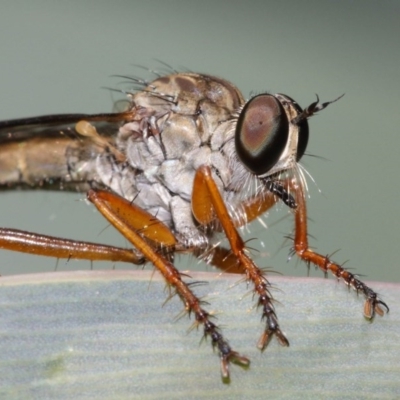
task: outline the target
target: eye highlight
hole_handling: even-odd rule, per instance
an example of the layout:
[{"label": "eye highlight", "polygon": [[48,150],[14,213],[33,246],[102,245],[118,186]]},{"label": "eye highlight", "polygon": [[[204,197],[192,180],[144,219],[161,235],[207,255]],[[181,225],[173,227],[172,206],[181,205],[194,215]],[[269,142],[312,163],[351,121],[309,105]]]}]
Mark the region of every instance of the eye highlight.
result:
[{"label": "eye highlight", "polygon": [[247,168],[256,175],[262,175],[271,169],[278,161],[286,146],[289,134],[289,123],[285,112],[280,102],[273,95],[265,94],[261,94],[250,100],[244,107],[239,117],[235,135],[235,144],[238,157]]}]

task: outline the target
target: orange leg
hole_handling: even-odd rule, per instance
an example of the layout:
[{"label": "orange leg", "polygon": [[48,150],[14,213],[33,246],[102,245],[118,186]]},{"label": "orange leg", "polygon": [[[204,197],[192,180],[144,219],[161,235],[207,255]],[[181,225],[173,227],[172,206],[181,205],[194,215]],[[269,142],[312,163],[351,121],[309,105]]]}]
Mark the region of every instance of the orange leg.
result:
[{"label": "orange leg", "polygon": [[[12,229],[6,228],[0,228],[0,249],[22,252],[38,255],[60,258],[75,259],[84,259],[92,261],[109,261],[128,262],[139,265],[145,262],[143,255],[135,250],[126,249],[117,247],[81,241],[72,240]],[[147,240],[166,254],[168,254],[170,249],[175,249],[176,242],[175,238],[167,226],[147,212],[130,203],[130,223],[133,229],[140,232]]]},{"label": "orange leg", "polygon": [[[208,264],[213,266],[224,272],[228,273],[239,274],[243,274],[243,268],[235,255],[231,250],[221,246],[215,246],[205,253],[201,252],[197,257],[202,260]],[[197,256],[196,252],[193,254]]]},{"label": "orange leg", "polygon": [[111,261],[130,262],[134,264],[143,264],[145,260],[142,255],[132,250],[111,246],[93,243],[60,238],[7,228],[0,228],[0,248],[8,250],[22,252],[32,254],[59,258],[76,259],[84,259],[94,261]]},{"label": "orange leg", "polygon": [[275,205],[279,199],[273,192],[263,192],[251,198],[242,203],[241,207],[245,215],[244,221],[235,221],[235,226],[239,227],[254,220],[254,219],[263,214],[269,209]]},{"label": "orange leg", "polygon": [[342,279],[347,285],[352,287],[358,292],[362,292],[366,299],[364,306],[364,316],[369,319],[373,319],[376,313],[382,316],[385,308],[388,313],[389,308],[378,296],[374,291],[362,282],[353,274],[347,271],[339,265],[331,261],[328,256],[323,256],[315,252],[308,247],[307,230],[307,214],[305,198],[302,185],[292,180],[289,185],[296,195],[297,206],[295,210],[295,235],[293,252],[297,254],[301,259],[307,263],[313,263],[326,273],[329,271],[339,279]]},{"label": "orange leg", "polygon": [[[233,221],[235,227],[239,227],[254,220],[254,219],[263,214],[269,209],[275,205],[279,199],[273,192],[259,192],[261,193],[243,202],[241,205],[242,216],[239,218]],[[214,266],[222,271],[229,273],[243,274],[243,268],[238,259],[231,249],[228,249],[221,246],[213,247],[208,254],[200,253],[199,257],[209,264]]]},{"label": "orange leg", "polygon": [[212,176],[210,167],[206,166],[201,166],[197,171],[194,182],[194,186],[193,193],[197,194],[192,199],[192,207],[193,213],[199,223],[206,225],[212,221],[216,217],[220,222],[231,245],[232,252],[241,265],[249,280],[253,282],[254,286],[254,290],[258,295],[258,304],[262,309],[262,318],[266,320],[266,327],[258,343],[258,348],[264,349],[274,334],[281,345],[288,346],[289,342],[281,330],[278,321],[273,304],[273,298],[268,289],[270,285],[264,274],[247,255],[244,243],[237,231]]},{"label": "orange leg", "polygon": [[88,198],[111,224],[144,255],[144,257],[154,265],[164,277],[167,283],[174,288],[176,292],[182,300],[188,313],[194,313],[196,322],[198,325],[202,324],[204,328],[204,337],[211,337],[212,345],[218,349],[221,362],[221,372],[224,380],[229,379],[229,363],[234,362],[243,366],[249,366],[249,360],[245,357],[232,350],[228,343],[223,336],[220,330],[210,319],[209,313],[201,307],[201,302],[192,291],[189,286],[182,280],[182,276],[172,263],[155,250],[153,246],[141,236],[137,232],[131,223],[135,218],[131,204],[120,197],[105,191],[94,191],[92,190],[88,192]]},{"label": "orange leg", "polygon": [[229,363],[233,362],[246,367],[250,363],[249,359],[239,354],[231,348],[219,329],[210,319],[209,313],[201,307],[201,302],[183,280],[180,273],[166,257],[176,251],[188,251],[176,244],[175,238],[169,228],[150,214],[135,205],[116,195],[108,192],[91,190],[87,193],[89,199],[114,227],[118,229],[135,247],[137,251],[87,242],[75,241],[11,229],[0,228],[0,248],[33,254],[61,258],[73,258],[93,260],[121,261],[141,264],[147,261],[151,261],[163,275],[168,284],[174,288],[184,303],[188,313],[194,313],[197,325],[203,324],[204,330],[204,336],[211,338],[213,347],[218,348],[221,364],[221,372],[224,380],[229,380]]}]

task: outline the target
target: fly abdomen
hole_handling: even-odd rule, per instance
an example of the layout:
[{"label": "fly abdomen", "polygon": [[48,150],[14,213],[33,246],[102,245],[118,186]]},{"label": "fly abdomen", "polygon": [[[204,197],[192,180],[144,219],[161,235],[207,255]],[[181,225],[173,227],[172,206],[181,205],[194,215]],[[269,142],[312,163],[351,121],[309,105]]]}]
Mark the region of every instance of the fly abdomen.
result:
[{"label": "fly abdomen", "polygon": [[97,180],[94,164],[97,155],[104,150],[87,140],[79,140],[66,137],[56,138],[39,137],[16,141],[9,141],[0,144],[0,188],[25,187],[37,188],[50,187],[55,189],[59,188],[73,190],[87,190],[89,181]]}]

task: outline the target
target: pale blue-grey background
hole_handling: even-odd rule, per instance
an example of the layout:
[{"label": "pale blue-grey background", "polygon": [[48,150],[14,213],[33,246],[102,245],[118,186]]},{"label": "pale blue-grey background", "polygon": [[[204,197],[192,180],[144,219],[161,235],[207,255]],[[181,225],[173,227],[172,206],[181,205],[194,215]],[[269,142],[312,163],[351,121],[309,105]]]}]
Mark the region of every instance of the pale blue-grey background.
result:
[{"label": "pale blue-grey background", "polygon": [[[324,255],[339,250],[334,259],[342,262],[350,260],[346,265],[371,280],[400,281],[398,242],[400,237],[398,154],[400,146],[400,23],[400,3],[396,1],[208,1],[75,1],[61,2],[20,0],[1,3],[0,24],[0,119],[5,119],[55,113],[81,112],[94,113],[111,110],[114,97],[101,86],[116,87],[118,80],[109,76],[113,74],[146,74],[132,64],[140,64],[150,68],[160,68],[159,58],[175,67],[218,75],[234,82],[245,94],[267,90],[289,94],[304,106],[314,101],[316,92],[324,102],[345,93],[345,97],[311,120],[311,137],[308,152],[326,159],[308,157],[303,161],[323,194],[310,182],[309,214],[312,242]],[[125,245],[123,241],[92,208],[82,201],[84,194],[10,192],[0,194],[0,225],[73,238]],[[261,238],[269,255],[256,256],[258,263],[287,275],[306,275],[305,265],[286,262],[288,247],[279,249],[284,243],[283,237],[291,232],[291,217],[264,232],[260,225],[253,226],[248,237]],[[61,269],[89,269],[90,262],[60,261],[57,266],[55,260],[0,251],[0,274],[4,274]],[[269,224],[286,215],[283,209],[266,219]],[[180,264],[187,269],[193,268],[197,262],[184,257]],[[111,264],[94,263],[94,268],[111,268]],[[250,245],[257,247],[257,240]]]}]

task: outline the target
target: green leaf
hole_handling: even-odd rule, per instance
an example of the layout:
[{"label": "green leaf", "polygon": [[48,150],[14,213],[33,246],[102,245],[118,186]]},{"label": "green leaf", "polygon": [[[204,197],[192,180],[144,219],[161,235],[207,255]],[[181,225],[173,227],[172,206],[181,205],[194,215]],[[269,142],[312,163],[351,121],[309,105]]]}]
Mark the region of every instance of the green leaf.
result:
[{"label": "green leaf", "polygon": [[236,275],[208,273],[192,273],[192,280],[208,281],[206,285],[194,286],[195,292],[211,304],[204,307],[217,313],[217,321],[233,348],[251,359],[250,369],[231,365],[231,383],[225,384],[221,381],[218,357],[212,350],[209,340],[201,341],[202,329],[188,331],[194,320],[182,315],[183,305],[176,295],[166,303],[169,293],[160,275],[145,271],[101,271],[26,275],[2,278],[0,284],[0,398],[13,399],[138,399],[200,398],[249,399],[265,398],[301,399],[319,398],[356,399],[367,398],[392,399],[400,396],[400,294],[399,285],[379,283],[370,284],[391,308],[390,313],[370,324],[362,316],[363,298],[334,280],[271,277],[279,322],[290,340],[290,348],[281,348],[274,338],[263,354],[255,347],[263,328],[259,312],[255,308],[251,288]]}]

